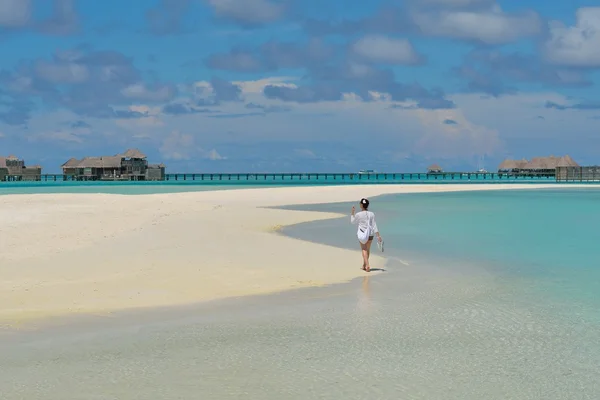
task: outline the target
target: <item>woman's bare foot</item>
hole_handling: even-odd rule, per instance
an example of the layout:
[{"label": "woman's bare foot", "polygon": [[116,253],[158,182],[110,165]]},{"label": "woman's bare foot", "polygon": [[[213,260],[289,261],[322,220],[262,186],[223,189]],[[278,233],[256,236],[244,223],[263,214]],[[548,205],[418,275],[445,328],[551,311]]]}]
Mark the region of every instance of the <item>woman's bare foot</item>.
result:
[{"label": "woman's bare foot", "polygon": [[366,272],[370,272],[370,266],[366,266],[365,270]]}]

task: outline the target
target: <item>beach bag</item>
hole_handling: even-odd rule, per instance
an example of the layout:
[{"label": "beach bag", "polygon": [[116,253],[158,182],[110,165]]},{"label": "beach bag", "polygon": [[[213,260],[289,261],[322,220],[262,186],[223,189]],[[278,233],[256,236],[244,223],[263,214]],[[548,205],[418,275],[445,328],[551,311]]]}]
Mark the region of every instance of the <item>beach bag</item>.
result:
[{"label": "beach bag", "polygon": [[363,229],[359,227],[357,231],[357,237],[360,243],[365,244],[367,243],[371,234],[370,216],[371,215],[367,214],[368,218],[368,224],[366,229]]}]

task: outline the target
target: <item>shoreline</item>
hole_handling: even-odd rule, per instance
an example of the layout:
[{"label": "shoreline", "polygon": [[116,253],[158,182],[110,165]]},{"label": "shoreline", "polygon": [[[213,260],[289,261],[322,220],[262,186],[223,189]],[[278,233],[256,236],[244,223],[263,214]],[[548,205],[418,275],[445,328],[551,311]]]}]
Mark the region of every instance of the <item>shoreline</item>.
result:
[{"label": "shoreline", "polygon": [[[80,315],[108,316],[116,312],[196,304],[213,300],[274,293],[297,289],[344,283],[368,274],[359,269],[360,254],[355,251],[290,238],[277,232],[281,227],[343,216],[336,213],[283,210],[272,207],[344,202],[387,194],[498,190],[591,187],[587,185],[564,185],[550,184],[528,185],[494,183],[486,185],[365,185],[262,188],[127,196],[106,194],[63,194],[13,195],[0,198],[0,232],[5,238],[0,254],[0,271],[5,278],[0,287],[0,324],[15,329],[61,317]],[[374,253],[372,267],[381,268],[387,259]]]}]

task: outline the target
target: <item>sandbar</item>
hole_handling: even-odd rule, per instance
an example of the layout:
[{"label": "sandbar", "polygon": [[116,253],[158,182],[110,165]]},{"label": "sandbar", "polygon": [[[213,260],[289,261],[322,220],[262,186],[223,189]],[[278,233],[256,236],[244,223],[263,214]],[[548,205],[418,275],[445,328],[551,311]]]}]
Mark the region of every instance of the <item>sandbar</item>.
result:
[{"label": "sandbar", "polygon": [[[359,250],[353,251],[289,238],[277,232],[283,226],[331,218],[340,218],[341,214],[284,210],[267,207],[357,201],[361,198],[387,194],[459,191],[558,188],[564,186],[553,184],[478,184],[412,185],[359,185],[311,187],[283,187],[141,195],[91,194],[36,194],[0,196],[0,325],[15,328],[53,317],[80,313],[109,316],[113,311],[180,305],[231,297],[271,293],[290,289],[346,282],[363,275]],[[372,267],[383,267],[385,259],[374,253]]]}]

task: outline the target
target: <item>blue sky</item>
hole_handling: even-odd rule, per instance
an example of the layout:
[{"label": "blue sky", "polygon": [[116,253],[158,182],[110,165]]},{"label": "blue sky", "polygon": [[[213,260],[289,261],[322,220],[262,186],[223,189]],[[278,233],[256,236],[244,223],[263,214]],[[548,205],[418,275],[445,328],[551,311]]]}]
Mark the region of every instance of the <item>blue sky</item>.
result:
[{"label": "blue sky", "polygon": [[0,0],[0,155],[14,154],[53,173],[69,158],[90,155],[113,155],[133,146],[147,153],[152,162],[164,162],[170,172],[305,171],[354,171],[365,167],[383,171],[420,171],[435,161],[448,170],[465,170],[483,166],[492,171],[503,158],[569,154],[582,164],[600,163],[600,7],[587,0],[378,0],[374,1],[336,0]]}]

